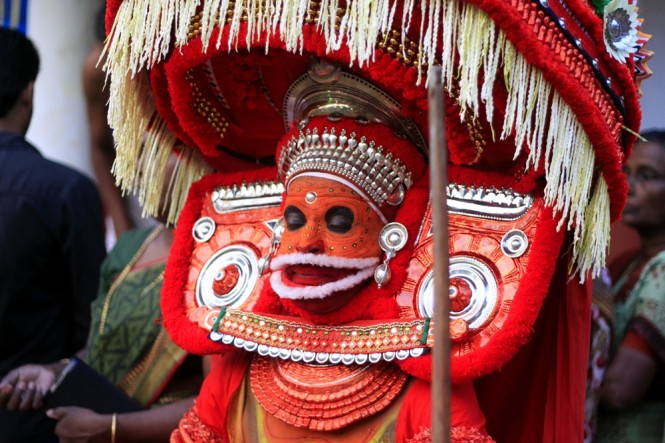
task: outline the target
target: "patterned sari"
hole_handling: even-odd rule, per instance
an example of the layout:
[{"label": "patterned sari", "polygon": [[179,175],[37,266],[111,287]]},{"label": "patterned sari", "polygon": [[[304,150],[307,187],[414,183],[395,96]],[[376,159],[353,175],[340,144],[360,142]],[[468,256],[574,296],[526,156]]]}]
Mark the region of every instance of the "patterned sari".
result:
[{"label": "patterned sari", "polygon": [[102,265],[99,295],[92,305],[92,324],[88,342],[87,363],[113,383],[119,386],[134,399],[146,407],[164,403],[193,395],[197,392],[182,392],[165,394],[164,389],[173,375],[187,357],[187,353],[175,345],[161,325],[160,298],[165,261],[138,266],[133,265],[149,243],[158,233],[159,227],[132,230],[121,237]]},{"label": "patterned sari", "polygon": [[665,252],[664,250],[641,266],[637,260],[633,260],[624,273],[617,279],[613,289],[615,300],[615,326],[613,340],[613,353],[617,350],[626,335],[629,331],[636,333],[649,345],[659,365],[659,371],[655,377],[654,382],[641,402],[628,410],[617,412],[603,411],[599,418],[597,441],[619,443],[627,442],[652,443],[661,443],[663,438],[663,426],[665,422],[665,396],[662,389],[663,385],[662,369],[665,362]]}]

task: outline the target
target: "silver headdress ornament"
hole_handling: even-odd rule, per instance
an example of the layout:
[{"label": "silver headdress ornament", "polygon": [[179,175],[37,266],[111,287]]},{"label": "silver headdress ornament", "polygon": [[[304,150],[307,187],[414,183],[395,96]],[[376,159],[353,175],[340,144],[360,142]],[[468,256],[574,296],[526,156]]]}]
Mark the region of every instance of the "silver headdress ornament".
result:
[{"label": "silver headdress ornament", "polygon": [[324,61],[315,57],[309,63],[308,73],[302,76],[293,83],[288,90],[284,101],[283,114],[287,131],[294,122],[299,123],[316,116],[326,116],[333,121],[343,117],[354,118],[360,121],[381,123],[391,128],[398,137],[410,140],[426,157],[428,151],[426,142],[416,124],[402,114],[400,103],[373,84],[355,75],[342,71],[340,65]]},{"label": "silver headdress ornament", "polygon": [[278,162],[278,172],[285,185],[298,173],[310,171],[334,174],[359,188],[378,208],[385,204],[398,205],[403,201],[405,191],[412,185],[411,174],[391,153],[384,154],[383,148],[363,137],[357,138],[355,133],[348,134],[342,129],[338,135],[334,129],[323,129],[321,135],[318,128],[304,130],[310,118],[324,116],[332,122],[345,118],[355,119],[359,123],[380,123],[390,128],[398,138],[405,139],[415,145],[426,157],[427,147],[422,135],[413,121],[403,116],[398,102],[376,86],[357,76],[343,71],[339,65],[313,57],[310,62],[308,72],[293,83],[287,92],[284,102],[283,113],[286,127],[290,128],[294,122],[302,129],[298,137],[293,137],[282,149]]},{"label": "silver headdress ornament", "polygon": [[382,146],[376,147],[374,141],[368,141],[364,136],[357,140],[355,132],[348,135],[343,129],[338,136],[334,128],[330,130],[325,129],[321,135],[317,129],[301,131],[298,137],[292,137],[282,149],[278,163],[278,171],[285,185],[297,174],[305,172],[318,172],[329,173],[344,179],[356,186],[380,208],[384,203],[399,205],[403,200],[405,191],[412,185],[411,173],[407,171],[405,166],[390,153],[384,155]]}]

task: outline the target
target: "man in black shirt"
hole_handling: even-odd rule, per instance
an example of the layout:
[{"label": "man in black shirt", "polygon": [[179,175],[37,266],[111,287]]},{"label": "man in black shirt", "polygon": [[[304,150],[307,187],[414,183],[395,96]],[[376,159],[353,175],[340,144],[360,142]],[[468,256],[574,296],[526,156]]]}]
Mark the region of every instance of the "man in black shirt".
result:
[{"label": "man in black shirt", "polygon": [[[0,28],[0,378],[13,368],[28,363],[47,363],[71,356],[85,345],[90,319],[90,303],[96,295],[100,265],[105,254],[102,209],[98,193],[93,183],[83,175],[63,165],[47,160],[24,138],[31,120],[34,82],[39,68],[39,57],[32,43],[18,31]],[[48,441],[53,438],[53,421],[44,416],[44,411],[22,412],[0,408],[0,443],[33,442]],[[22,397],[26,403],[31,401],[30,386],[21,386],[28,389]]]}]

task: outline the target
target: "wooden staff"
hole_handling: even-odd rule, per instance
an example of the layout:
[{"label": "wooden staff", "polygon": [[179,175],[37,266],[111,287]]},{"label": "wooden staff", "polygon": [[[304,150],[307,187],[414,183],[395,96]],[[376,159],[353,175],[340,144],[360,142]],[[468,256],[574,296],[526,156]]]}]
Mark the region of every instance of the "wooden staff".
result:
[{"label": "wooden staff", "polygon": [[450,399],[451,395],[450,376],[449,302],[449,276],[447,194],[447,150],[445,136],[445,112],[443,94],[441,66],[430,66],[428,76],[430,170],[433,234],[433,261],[434,327],[434,338],[432,384],[432,443],[448,443],[450,439]]}]

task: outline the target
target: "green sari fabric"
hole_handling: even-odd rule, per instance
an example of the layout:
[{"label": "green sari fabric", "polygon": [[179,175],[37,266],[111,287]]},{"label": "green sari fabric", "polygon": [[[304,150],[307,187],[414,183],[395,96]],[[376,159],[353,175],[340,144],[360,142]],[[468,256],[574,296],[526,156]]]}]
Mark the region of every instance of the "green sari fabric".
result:
[{"label": "green sari fabric", "polygon": [[[639,277],[624,299],[615,300],[615,325],[613,341],[613,353],[617,350],[627,332],[631,330],[636,332],[650,344],[661,366],[665,361],[665,291],[665,250],[647,262],[641,269],[629,268],[613,287],[615,294],[630,280],[630,272],[639,272]],[[665,422],[665,399],[662,392],[656,392],[655,395],[648,395],[648,399],[625,411],[615,412],[603,411],[599,418],[597,442],[628,443],[663,443],[663,426]]]},{"label": "green sari fabric", "polygon": [[[102,265],[100,285],[97,299],[92,304],[92,324],[88,342],[87,363],[110,381],[124,389],[128,394],[145,406],[150,406],[156,399],[176,367],[186,358],[186,353],[172,343],[161,324],[160,299],[165,264],[161,263],[130,271],[109,297],[108,293],[114,281],[137,253],[151,232],[152,228],[131,230],[121,237]],[[100,324],[105,304],[109,304],[102,335],[100,333]]]}]

